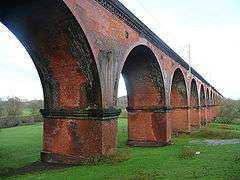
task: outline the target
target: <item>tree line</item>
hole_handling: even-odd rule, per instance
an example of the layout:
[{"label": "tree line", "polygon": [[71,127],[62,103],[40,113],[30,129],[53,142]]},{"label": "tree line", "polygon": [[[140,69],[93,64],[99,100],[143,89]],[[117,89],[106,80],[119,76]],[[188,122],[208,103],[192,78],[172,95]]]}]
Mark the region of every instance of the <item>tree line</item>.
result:
[{"label": "tree line", "polygon": [[0,128],[3,127],[10,127],[19,125],[23,123],[32,123],[37,121],[42,121],[39,110],[43,108],[43,100],[33,100],[27,101],[29,100],[23,100],[17,97],[9,97],[5,99],[1,98],[0,99]]}]

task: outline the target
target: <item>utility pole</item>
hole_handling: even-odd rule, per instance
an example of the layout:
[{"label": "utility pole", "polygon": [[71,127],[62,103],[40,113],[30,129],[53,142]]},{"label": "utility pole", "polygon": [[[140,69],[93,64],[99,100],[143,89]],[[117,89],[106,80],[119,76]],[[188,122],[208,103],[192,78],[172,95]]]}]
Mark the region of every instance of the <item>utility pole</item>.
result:
[{"label": "utility pole", "polygon": [[188,75],[190,78],[191,74],[191,46],[189,42],[188,47],[188,54],[189,68]]}]

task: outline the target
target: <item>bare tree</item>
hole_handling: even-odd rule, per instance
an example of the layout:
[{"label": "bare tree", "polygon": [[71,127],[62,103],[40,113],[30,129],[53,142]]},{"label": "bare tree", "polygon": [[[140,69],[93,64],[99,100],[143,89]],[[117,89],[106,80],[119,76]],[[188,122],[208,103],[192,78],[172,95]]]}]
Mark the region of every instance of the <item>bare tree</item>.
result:
[{"label": "bare tree", "polygon": [[5,104],[5,109],[8,117],[9,116],[15,117],[21,115],[22,111],[22,104],[21,100],[17,97],[13,97],[9,98],[8,96],[6,103]]}]

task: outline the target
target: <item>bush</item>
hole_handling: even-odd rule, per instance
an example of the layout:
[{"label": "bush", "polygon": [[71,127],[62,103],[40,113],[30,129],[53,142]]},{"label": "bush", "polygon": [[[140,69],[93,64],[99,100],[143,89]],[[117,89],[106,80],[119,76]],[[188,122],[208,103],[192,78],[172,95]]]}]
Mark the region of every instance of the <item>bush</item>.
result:
[{"label": "bush", "polygon": [[240,153],[236,153],[238,154],[234,154],[233,158],[233,162],[235,162],[240,163]]},{"label": "bush", "polygon": [[42,116],[38,115],[34,116],[17,116],[19,117],[12,116],[4,117],[0,118],[0,128],[8,128],[17,126],[23,124],[33,124],[37,122],[42,122],[43,120]]},{"label": "bush", "polygon": [[215,123],[228,124],[240,124],[240,119],[239,121],[240,115],[240,100],[235,100],[227,99],[224,103],[224,107],[222,111],[222,112],[218,118],[217,117]]},{"label": "bush", "polygon": [[104,156],[97,156],[96,158],[96,156],[88,158],[85,162],[86,165],[93,165],[110,164],[114,164],[126,161],[130,159],[131,159],[132,155],[127,151],[123,151],[125,152],[118,152],[112,155]]},{"label": "bush", "polygon": [[195,157],[196,155],[196,153],[197,151],[191,147],[183,147],[183,148],[180,153],[179,156],[180,159],[191,159]]},{"label": "bush", "polygon": [[231,118],[227,118],[223,116],[219,117],[218,116],[215,120],[215,123],[224,124],[233,124],[233,121],[235,121]]},{"label": "bush", "polygon": [[20,121],[15,117],[11,116],[7,117],[4,117],[0,118],[0,128],[4,128],[13,127],[20,125]]}]

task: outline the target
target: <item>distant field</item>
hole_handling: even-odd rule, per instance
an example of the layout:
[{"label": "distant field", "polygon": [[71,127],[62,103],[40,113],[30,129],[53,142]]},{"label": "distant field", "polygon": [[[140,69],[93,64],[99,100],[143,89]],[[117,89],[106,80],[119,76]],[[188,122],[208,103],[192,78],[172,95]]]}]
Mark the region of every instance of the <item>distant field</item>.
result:
[{"label": "distant field", "polygon": [[24,108],[22,112],[23,117],[24,116],[28,116],[32,114],[31,109],[29,108]]},{"label": "distant field", "polygon": [[[209,180],[218,179],[239,179],[240,175],[240,144],[226,145],[219,145],[215,146],[188,142],[195,140],[201,141],[203,137],[217,139],[240,138],[240,125],[228,125],[212,124],[207,128],[189,135],[185,135],[180,137],[174,138],[174,144],[169,146],[156,148],[131,148],[126,145],[127,135],[127,119],[119,119],[119,151],[130,153],[132,157],[130,160],[121,163],[90,166],[82,166],[74,167],[62,170],[48,171],[20,176],[16,179],[55,179],[59,180],[64,179],[88,179],[92,180],[107,179],[114,179],[118,180],[125,179],[192,179],[196,178]],[[39,153],[41,149],[42,133],[42,124],[18,127],[0,130],[0,169],[15,168],[31,164],[33,162],[39,160]],[[200,155],[194,155],[196,151],[200,151]],[[15,179],[16,177],[5,178],[8,179]]]}]

